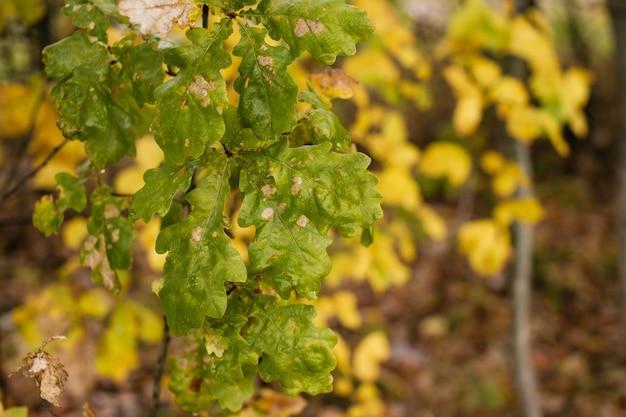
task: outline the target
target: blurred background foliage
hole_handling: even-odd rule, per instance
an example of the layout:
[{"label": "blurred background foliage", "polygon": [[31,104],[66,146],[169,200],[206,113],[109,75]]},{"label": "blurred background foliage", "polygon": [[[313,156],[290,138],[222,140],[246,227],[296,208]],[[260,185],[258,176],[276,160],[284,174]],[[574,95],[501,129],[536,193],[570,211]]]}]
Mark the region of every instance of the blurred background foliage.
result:
[{"label": "blurred background foliage", "polygon": [[[511,230],[515,221],[536,224],[534,256],[533,364],[537,368],[542,408],[549,416],[618,416],[626,411],[626,360],[619,338],[614,207],[617,190],[614,171],[617,122],[613,40],[606,6],[599,0],[543,1],[530,14],[516,15],[512,1],[357,0],[352,3],[367,11],[377,30],[353,57],[341,59],[332,72],[306,57],[289,69],[302,88],[309,82],[340,116],[357,148],[372,156],[386,215],[375,227],[373,244],[365,248],[358,240],[338,239],[330,249],[334,264],[318,302],[318,322],[338,332],[334,393],[305,399],[284,397],[275,386],[264,387],[239,415],[244,416],[495,416],[520,415],[512,377],[510,276],[513,248]],[[139,227],[132,271],[121,273],[123,292],[117,297],[91,283],[89,272],[79,266],[78,256],[86,234],[85,219],[77,212],[67,218],[60,235],[46,239],[29,225],[34,202],[53,187],[55,173],[76,171],[85,157],[82,142],[66,142],[56,127],[56,116],[42,72],[41,49],[73,31],[59,0],[4,0],[0,4],[0,168],[1,386],[5,407],[27,405],[31,415],[46,415],[30,382],[7,374],[18,367],[20,358],[50,336],[62,333],[69,338],[50,347],[62,360],[70,374],[61,416],[82,415],[82,404],[88,402],[98,416],[137,416],[150,405],[152,375],[163,331],[160,305],[151,291],[165,260],[152,249],[161,224],[159,218]],[[162,155],[151,136],[137,139],[137,159],[125,160],[105,174],[120,195],[130,195],[143,185],[142,172],[161,163]],[[513,151],[515,140],[532,147],[533,174],[517,162]],[[243,254],[252,232],[233,226],[233,234]],[[527,77],[521,78],[511,70],[513,60],[521,61]],[[108,38],[117,40],[124,28],[112,28]],[[236,76],[235,64],[223,72],[230,81]],[[15,407],[5,415],[25,415],[25,409]],[[18,182],[35,168],[39,168],[25,185]],[[171,405],[164,380],[162,399]],[[18,185],[20,190],[9,197],[7,191]]]}]

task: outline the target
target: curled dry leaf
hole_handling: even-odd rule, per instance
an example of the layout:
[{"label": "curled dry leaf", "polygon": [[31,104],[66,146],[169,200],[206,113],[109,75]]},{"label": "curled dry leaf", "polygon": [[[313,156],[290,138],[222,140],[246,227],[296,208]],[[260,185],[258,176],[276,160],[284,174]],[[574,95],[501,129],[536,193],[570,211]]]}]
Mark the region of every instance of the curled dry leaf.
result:
[{"label": "curled dry leaf", "polygon": [[53,336],[42,343],[42,344],[37,352],[30,352],[22,361],[22,366],[17,370],[9,375],[10,376],[19,372],[26,377],[34,378],[39,389],[40,397],[56,406],[59,406],[59,398],[62,393],[66,380],[67,382],[68,375],[59,359],[43,351],[44,347],[53,340],[66,339],[66,336]]},{"label": "curled dry leaf", "polygon": [[196,12],[196,5],[192,4],[189,0],[122,0],[118,6],[120,14],[127,16],[132,23],[140,25],[140,32],[143,34],[152,34],[163,38],[169,33],[175,24],[181,27],[193,27],[195,22],[193,17]]}]

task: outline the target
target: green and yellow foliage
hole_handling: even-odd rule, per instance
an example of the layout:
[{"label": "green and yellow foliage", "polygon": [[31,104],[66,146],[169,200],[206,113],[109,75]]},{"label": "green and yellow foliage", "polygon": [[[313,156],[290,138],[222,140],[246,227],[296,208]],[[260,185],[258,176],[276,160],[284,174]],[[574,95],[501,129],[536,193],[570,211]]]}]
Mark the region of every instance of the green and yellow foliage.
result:
[{"label": "green and yellow foliage", "polygon": [[[562,69],[546,19],[536,10],[521,16],[508,7],[498,10],[478,0],[469,0],[455,10],[443,36],[433,48],[418,44],[415,24],[388,2],[373,0],[353,1],[371,19],[375,32],[364,14],[338,0],[299,1],[294,12],[286,2],[207,1],[212,13],[206,28],[152,27],[131,9],[123,12],[136,27],[108,27],[111,19],[125,20],[111,2],[71,0],[65,10],[83,30],[45,49],[46,75],[59,81],[51,91],[40,75],[25,82],[0,85],[0,118],[15,122],[0,124],[2,140],[11,141],[33,132],[29,150],[36,166],[59,144],[67,142],[34,178],[35,186],[57,191],[36,203],[34,223],[47,234],[58,232],[74,255],[59,272],[61,282],[45,287],[12,313],[21,335],[33,350],[52,333],[69,337],[61,349],[72,351],[93,335],[86,330],[92,320],[107,323],[99,334],[93,369],[102,377],[122,382],[138,364],[141,345],[158,343],[164,334],[160,314],[133,298],[131,283],[146,281],[141,271],[131,269],[131,253],[144,254],[151,271],[167,276],[150,284],[162,302],[173,334],[188,336],[188,346],[173,360],[170,387],[181,407],[198,412],[215,403],[236,412],[255,391],[253,380],[257,372],[264,381],[280,381],[286,394],[333,392],[350,401],[344,416],[385,416],[387,411],[377,382],[381,364],[391,356],[387,335],[367,325],[354,294],[342,288],[348,280],[366,282],[378,295],[411,279],[421,240],[453,243],[476,273],[487,277],[503,272],[512,254],[510,227],[517,221],[536,223],[542,219],[542,204],[533,197],[519,197],[519,190],[531,189],[532,180],[519,164],[485,144],[486,114],[492,110],[510,137],[528,144],[546,138],[563,157],[570,151],[562,133],[565,126],[581,138],[588,131],[583,108],[588,99],[591,74],[582,68]],[[486,178],[494,202],[490,216],[456,224],[429,202],[424,183],[440,184],[454,196],[473,191],[478,178]],[[406,115],[429,111],[436,99],[432,86],[443,79],[454,98],[454,109],[448,116],[455,135],[418,144]],[[304,408],[303,400],[264,389],[236,415],[294,415]],[[83,265],[91,268],[94,281],[107,287],[73,290],[67,282]],[[361,338],[353,345],[325,329],[334,319]],[[0,15],[18,15],[29,25],[39,9],[24,10],[9,1]],[[508,72],[513,56],[529,71],[527,82]],[[345,55],[334,68],[310,75],[312,58],[326,65]],[[199,17],[200,9],[184,1],[184,25]],[[356,147],[372,157],[378,184],[365,170],[370,161]],[[344,110],[346,129],[333,109]],[[112,177],[101,172],[120,163]],[[380,216],[380,192],[385,218],[374,223]],[[368,37],[356,55],[356,42]],[[151,36],[170,34],[165,42]],[[328,37],[324,27],[338,30]]]}]

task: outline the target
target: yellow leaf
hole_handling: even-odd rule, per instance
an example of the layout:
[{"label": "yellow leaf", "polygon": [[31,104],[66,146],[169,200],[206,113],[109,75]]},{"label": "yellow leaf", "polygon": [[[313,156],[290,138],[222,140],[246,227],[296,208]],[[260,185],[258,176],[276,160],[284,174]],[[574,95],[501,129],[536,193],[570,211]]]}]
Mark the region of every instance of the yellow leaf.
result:
[{"label": "yellow leaf", "polygon": [[25,135],[32,129],[37,107],[42,98],[43,80],[38,77],[34,77],[26,84],[6,82],[0,83],[0,138],[13,139],[18,138]]},{"label": "yellow leaf", "polygon": [[156,241],[161,229],[161,220],[157,217],[155,217],[146,224],[142,224],[138,229],[137,240],[142,245],[147,257],[148,265],[155,271],[162,271],[164,264],[165,264],[166,254],[160,254],[156,252],[155,247]]},{"label": "yellow leaf", "polygon": [[120,303],[111,315],[109,324],[99,344],[98,353],[96,359],[96,369],[99,374],[119,382],[124,380],[130,371],[134,369],[139,363],[135,329],[132,314],[126,303]]},{"label": "yellow leaf", "polygon": [[136,151],[137,157],[135,160],[135,165],[129,167],[121,170],[114,179],[114,188],[118,193],[131,195],[138,191],[144,184],[143,175],[146,170],[157,167],[164,159],[163,153],[152,136],[147,136],[141,138],[136,141]]},{"label": "yellow leaf", "polygon": [[551,114],[546,111],[542,111],[542,118],[543,128],[548,138],[559,155],[563,157],[567,156],[569,153],[569,146],[564,139],[562,134],[562,130],[561,126],[556,118]]},{"label": "yellow leaf", "polygon": [[513,162],[505,162],[495,174],[492,183],[492,188],[498,197],[509,197],[516,191],[518,187],[526,187],[529,183],[528,177],[518,164]]},{"label": "yellow leaf", "polygon": [[502,270],[510,256],[512,251],[508,229],[495,221],[487,219],[468,222],[462,225],[458,232],[459,251],[467,256],[471,267],[476,272],[485,276],[496,274]]},{"label": "yellow leaf", "polygon": [[159,342],[162,338],[164,325],[162,316],[158,315],[154,311],[142,304],[130,300],[126,301],[131,317],[128,318],[135,324],[135,333],[140,340],[147,343],[154,343]]},{"label": "yellow leaf", "polygon": [[481,157],[480,164],[482,168],[485,172],[490,174],[494,174],[502,167],[504,163],[504,159],[501,154],[491,150],[488,150],[483,153]]},{"label": "yellow leaf", "polygon": [[435,142],[427,146],[423,153],[419,166],[419,171],[426,176],[435,177],[445,177],[452,186],[460,186],[467,180],[472,168],[472,161],[467,151],[462,146],[447,142]]},{"label": "yellow leaf", "polygon": [[462,136],[466,136],[475,132],[479,125],[482,119],[483,102],[481,94],[473,94],[459,97],[453,116],[453,124],[458,134]]},{"label": "yellow leaf", "polygon": [[86,219],[80,216],[76,216],[64,222],[63,227],[61,233],[62,239],[65,245],[75,250],[79,250],[82,246],[85,238],[88,234]]},{"label": "yellow leaf", "polygon": [[387,205],[398,206],[403,207],[410,211],[415,211],[421,205],[421,194],[417,183],[408,171],[402,167],[399,167],[391,165],[381,172],[377,174],[379,181],[376,187],[383,197],[383,203]]},{"label": "yellow leaf", "polygon": [[390,57],[385,54],[378,51],[368,49],[361,51],[357,54],[346,59],[342,67],[347,74],[363,83],[372,85],[383,84],[396,84],[400,79],[399,70]]},{"label": "yellow leaf", "polygon": [[508,225],[515,220],[523,221],[533,224],[539,221],[543,216],[543,208],[536,198],[532,197],[527,198],[513,199],[500,202],[494,209],[494,218],[503,225]]},{"label": "yellow leaf", "polygon": [[333,352],[337,360],[337,369],[347,376],[350,376],[352,368],[350,364],[350,348],[340,334],[337,334],[337,343],[333,349]]},{"label": "yellow leaf", "polygon": [[327,104],[330,105],[330,100],[335,98],[346,99],[352,98],[354,94],[354,87],[358,84],[356,80],[348,75],[342,70],[337,68],[327,67],[324,72],[310,75],[310,81],[312,86]]},{"label": "yellow leaf", "polygon": [[[510,24],[511,30],[511,37],[509,47],[510,52],[528,61],[534,73],[540,73],[542,78],[549,81],[544,87],[551,88],[559,86],[551,83],[557,80],[560,73],[560,67],[554,46],[548,36],[530,23],[525,17],[519,16],[512,20]],[[551,94],[548,89],[546,93]],[[545,93],[540,95],[545,97]]]},{"label": "yellow leaf", "polygon": [[516,106],[509,111],[506,116],[506,127],[507,131],[512,137],[525,142],[529,142],[539,137],[542,132],[542,125],[543,119],[542,112],[534,107],[526,106]]},{"label": "yellow leaf", "polygon": [[113,306],[113,299],[109,293],[101,287],[95,287],[80,295],[78,302],[79,309],[85,315],[97,318],[104,318],[111,310]]},{"label": "yellow leaf", "polygon": [[445,221],[430,207],[426,205],[422,205],[417,212],[417,216],[420,220],[424,229],[430,238],[435,241],[441,241],[447,236],[447,227]]},{"label": "yellow leaf", "polygon": [[490,99],[494,101],[498,107],[498,111],[501,116],[507,115],[506,114],[511,107],[526,106],[529,101],[528,91],[521,81],[510,76],[503,76],[493,88],[489,92]]},{"label": "yellow leaf", "polygon": [[353,330],[358,329],[362,324],[360,312],[358,310],[356,297],[353,292],[345,291],[337,291],[333,296],[334,311],[336,312],[337,317],[342,325],[347,328]]},{"label": "yellow leaf", "polygon": [[579,68],[572,68],[565,73],[562,78],[561,95],[561,111],[566,121],[570,126],[575,135],[579,137],[584,137],[588,132],[587,121],[582,108],[588,101],[590,92],[591,76],[589,72]]},{"label": "yellow leaf", "polygon": [[480,95],[480,91],[476,85],[463,68],[457,65],[449,65],[443,69],[442,74],[453,90],[456,96],[461,97],[471,95]]},{"label": "yellow leaf", "polygon": [[288,417],[300,414],[306,406],[307,404],[306,400],[299,396],[288,396],[285,394],[266,388],[261,388],[259,392],[260,396],[254,403],[254,408],[262,411],[262,415],[277,417]]},{"label": "yellow leaf", "polygon": [[491,60],[481,56],[475,56],[470,59],[469,63],[472,74],[475,79],[481,87],[486,88],[492,85],[498,81],[501,75],[501,70],[500,66]]},{"label": "yellow leaf", "polygon": [[382,331],[376,331],[367,335],[359,344],[356,348],[353,355],[353,370],[356,377],[365,382],[374,381],[378,378],[380,370],[380,364],[389,358],[390,354],[390,348],[387,336]]},{"label": "yellow leaf", "polygon": [[489,50],[500,50],[506,45],[509,35],[508,23],[504,16],[485,4],[483,0],[470,0],[463,3],[463,7],[457,12],[453,16],[448,25],[448,34],[452,41],[461,45],[477,48],[485,48]]}]

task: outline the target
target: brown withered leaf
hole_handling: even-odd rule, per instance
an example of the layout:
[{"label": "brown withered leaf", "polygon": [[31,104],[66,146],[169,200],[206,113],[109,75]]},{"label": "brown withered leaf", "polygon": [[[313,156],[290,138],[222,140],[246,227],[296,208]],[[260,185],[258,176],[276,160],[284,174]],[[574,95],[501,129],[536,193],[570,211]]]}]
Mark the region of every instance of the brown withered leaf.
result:
[{"label": "brown withered leaf", "polygon": [[43,350],[46,345],[53,340],[66,339],[66,336],[53,336],[42,343],[42,344],[37,352],[30,352],[26,357],[22,359],[22,366],[17,370],[9,375],[9,377],[19,372],[25,377],[34,378],[39,389],[40,397],[54,405],[59,406],[59,400],[68,377],[68,375],[59,359],[55,356],[49,354]]}]

